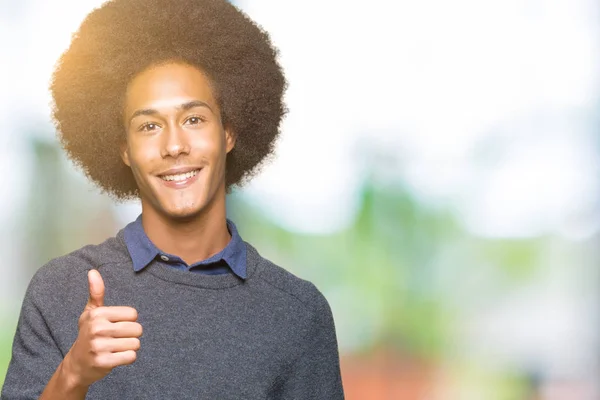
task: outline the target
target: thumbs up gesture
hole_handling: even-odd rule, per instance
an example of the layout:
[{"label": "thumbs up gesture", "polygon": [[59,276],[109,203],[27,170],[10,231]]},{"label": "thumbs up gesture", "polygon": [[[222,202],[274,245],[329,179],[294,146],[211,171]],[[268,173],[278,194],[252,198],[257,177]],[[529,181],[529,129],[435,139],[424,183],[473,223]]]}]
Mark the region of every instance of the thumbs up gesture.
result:
[{"label": "thumbs up gesture", "polygon": [[79,332],[76,340],[64,359],[64,368],[74,384],[80,387],[88,387],[96,381],[101,379],[117,366],[131,364],[136,360],[136,351],[141,347],[139,338],[142,334],[142,327],[137,321],[137,312],[135,308],[124,306],[104,306],[104,298],[105,288],[103,279],[97,270],[88,271],[89,299],[79,319]]}]

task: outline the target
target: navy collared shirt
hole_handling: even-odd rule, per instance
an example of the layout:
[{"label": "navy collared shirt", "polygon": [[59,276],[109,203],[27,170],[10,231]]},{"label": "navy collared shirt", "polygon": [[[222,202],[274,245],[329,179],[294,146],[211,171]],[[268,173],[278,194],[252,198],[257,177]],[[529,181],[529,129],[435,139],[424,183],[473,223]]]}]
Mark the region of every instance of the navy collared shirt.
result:
[{"label": "navy collared shirt", "polygon": [[135,221],[128,224],[124,230],[124,239],[133,263],[133,267],[136,272],[140,271],[152,262],[159,262],[174,268],[210,275],[216,275],[230,273],[232,272],[241,278],[246,280],[246,248],[242,239],[239,235],[236,226],[231,220],[227,219],[227,227],[232,238],[223,250],[209,258],[191,265],[186,264],[180,257],[162,251],[155,246],[148,237],[144,231],[140,214]]}]

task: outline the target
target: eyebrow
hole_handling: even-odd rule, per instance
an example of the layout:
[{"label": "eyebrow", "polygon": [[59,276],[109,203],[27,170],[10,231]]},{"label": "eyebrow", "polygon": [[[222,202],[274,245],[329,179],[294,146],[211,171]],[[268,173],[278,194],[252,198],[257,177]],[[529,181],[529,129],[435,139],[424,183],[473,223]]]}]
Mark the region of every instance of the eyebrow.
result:
[{"label": "eyebrow", "polygon": [[[194,100],[189,102],[184,103],[176,107],[177,110],[186,111],[193,108],[198,107],[203,107],[207,108],[212,112],[213,112],[212,108],[206,103],[202,101],[198,100]],[[156,109],[152,109],[148,108],[149,109],[139,109],[134,112],[129,119],[129,125],[133,119],[138,116],[143,115],[155,115],[160,113]]]}]

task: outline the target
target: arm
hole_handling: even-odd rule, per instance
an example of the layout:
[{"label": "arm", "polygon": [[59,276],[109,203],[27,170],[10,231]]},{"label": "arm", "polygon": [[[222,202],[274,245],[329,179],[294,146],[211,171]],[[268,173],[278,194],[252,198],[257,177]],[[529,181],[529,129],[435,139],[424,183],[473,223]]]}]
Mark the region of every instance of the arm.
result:
[{"label": "arm", "polygon": [[313,318],[312,326],[307,337],[305,350],[289,366],[278,378],[271,390],[270,399],[312,399],[343,400],[344,396],[341,375],[337,340],[334,322],[330,307],[323,295],[319,293],[318,305]]},{"label": "arm", "polygon": [[26,292],[22,306],[13,343],[12,356],[8,369],[1,395],[1,400],[24,399],[37,399],[55,371],[63,360],[63,356],[52,335],[45,320],[40,307],[40,303],[36,297],[39,292],[37,276],[34,276]]},{"label": "arm", "polygon": [[0,396],[1,400],[23,399],[62,400],[77,400],[84,399],[91,384],[101,379],[117,366],[134,363],[140,344],[139,337],[142,333],[142,326],[136,322],[138,312],[130,307],[104,307],[104,283],[99,273],[93,269],[88,275],[90,297],[78,322],[79,332],[74,344],[64,357],[57,345],[38,305],[44,303],[35,299],[35,293],[52,293],[52,289],[44,291],[36,285],[36,276],[32,280],[24,300],[13,346],[13,353],[3,390]]},{"label": "arm", "polygon": [[39,399],[42,400],[84,400],[88,390],[88,387],[79,384],[73,374],[69,372],[68,363],[68,354],[61,363],[51,378]]}]

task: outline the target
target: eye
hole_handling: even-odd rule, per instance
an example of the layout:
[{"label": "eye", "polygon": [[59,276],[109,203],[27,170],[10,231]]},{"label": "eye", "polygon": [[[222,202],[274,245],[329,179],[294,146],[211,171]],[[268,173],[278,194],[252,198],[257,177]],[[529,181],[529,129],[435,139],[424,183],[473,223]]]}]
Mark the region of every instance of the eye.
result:
[{"label": "eye", "polygon": [[139,129],[141,131],[150,131],[154,130],[158,128],[158,125],[154,123],[150,122],[142,125]]},{"label": "eye", "polygon": [[191,116],[184,122],[193,125],[201,124],[199,123],[205,122],[205,119],[203,117],[197,116]]}]

